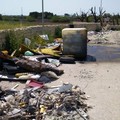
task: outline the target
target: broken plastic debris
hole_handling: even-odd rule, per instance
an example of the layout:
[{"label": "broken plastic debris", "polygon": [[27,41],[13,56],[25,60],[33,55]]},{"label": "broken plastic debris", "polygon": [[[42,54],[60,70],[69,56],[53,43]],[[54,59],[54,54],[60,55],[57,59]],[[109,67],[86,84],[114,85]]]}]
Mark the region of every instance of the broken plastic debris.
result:
[{"label": "broken plastic debris", "polygon": [[48,61],[57,67],[60,66],[60,61],[56,59],[54,59],[48,58]]},{"label": "broken plastic debris", "polygon": [[24,40],[25,45],[30,46],[31,42],[31,40],[27,38],[25,38],[25,42]]},{"label": "broken plastic debris", "polygon": [[48,83],[46,82],[51,82],[51,79],[46,76],[42,76],[38,79],[39,82]]},{"label": "broken plastic debris", "polygon": [[63,84],[61,87],[60,86],[58,91],[60,92],[71,91],[72,89],[72,87],[73,85],[69,83],[70,84]]},{"label": "broken plastic debris", "polygon": [[20,112],[22,110],[18,109],[14,108],[16,109],[13,109],[10,113],[9,111],[8,115],[14,115]]},{"label": "broken plastic debris", "polygon": [[70,84],[65,84],[65,83],[61,86],[48,89],[48,93],[50,94],[56,92],[61,92],[59,93],[71,91],[72,89],[72,87],[73,85],[69,83]]},{"label": "broken plastic debris", "polygon": [[[0,118],[1,120],[1,115],[5,120],[4,116],[8,116],[8,118],[13,119],[18,119],[16,118],[23,119],[27,119],[46,120],[51,120],[55,119],[62,120],[74,120],[72,119],[78,120],[76,119],[81,120],[79,119],[89,120],[87,112],[88,105],[85,103],[84,104],[83,93],[79,88],[79,86],[72,87],[72,84],[69,83],[67,84],[64,83],[63,85],[53,87],[49,89],[48,87],[38,88],[40,87],[26,87],[26,88],[16,92],[15,93],[7,92],[1,89],[1,91],[3,91],[2,95],[6,100],[0,99]],[[54,90],[52,91],[50,93],[50,90]],[[15,87],[18,85],[14,86]],[[7,96],[5,95],[8,94]],[[12,99],[12,103],[11,101]]]},{"label": "broken plastic debris", "polygon": [[23,54],[26,56],[33,56],[34,55],[31,51],[27,51]]},{"label": "broken plastic debris", "polygon": [[42,83],[35,81],[31,80],[28,80],[26,83],[27,86],[32,87],[40,87],[40,88],[44,87],[43,83]]},{"label": "broken plastic debris", "polygon": [[49,40],[48,35],[46,34],[42,35],[39,35],[42,39],[47,40]]}]

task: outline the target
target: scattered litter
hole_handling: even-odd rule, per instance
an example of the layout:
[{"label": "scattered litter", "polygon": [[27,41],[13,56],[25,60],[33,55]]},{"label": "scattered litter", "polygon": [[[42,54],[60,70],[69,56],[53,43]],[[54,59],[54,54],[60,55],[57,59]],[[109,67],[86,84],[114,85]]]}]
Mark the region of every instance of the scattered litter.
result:
[{"label": "scattered litter", "polygon": [[31,53],[33,52],[27,51],[23,54],[26,56],[33,56],[35,54]]},{"label": "scattered litter", "polygon": [[40,87],[40,88],[44,87],[43,83],[38,82],[34,80],[29,80],[26,82],[26,86],[33,87]]},{"label": "scattered litter", "polygon": [[31,42],[31,40],[27,38],[26,37],[24,41],[25,45],[30,46]]},{"label": "scattered litter", "polygon": [[60,61],[56,59],[48,58],[48,62],[56,66],[56,67],[60,66]]},{"label": "scattered litter", "polygon": [[42,76],[37,80],[40,82],[47,83],[52,81],[52,79],[46,76]]},{"label": "scattered litter", "polygon": [[54,119],[61,120],[74,120],[72,119],[79,120],[89,120],[89,115],[88,117],[87,111],[89,107],[85,102],[85,99],[83,99],[83,95],[85,98],[85,93],[81,91],[79,87],[77,86],[73,87],[73,85],[71,84],[64,84],[52,89],[56,89],[59,91],[55,92],[48,92],[53,88],[42,87],[42,88],[36,85],[35,86],[32,84],[34,87],[35,88],[29,88],[29,87],[19,91],[12,93],[14,94],[8,93],[7,92],[8,95],[6,97],[6,91],[2,89],[0,91],[4,93],[2,93],[3,99],[1,96],[0,101],[0,119],[3,120],[7,118],[10,119],[18,119],[43,120],[56,120]]},{"label": "scattered litter", "polygon": [[21,110],[15,108],[14,110],[8,113],[9,116],[14,115],[20,112]]},{"label": "scattered litter", "polygon": [[62,63],[75,64],[75,58],[71,56],[63,56],[61,57],[60,58],[60,62]]},{"label": "scattered litter", "polygon": [[48,35],[46,34],[42,35],[39,35],[42,39],[47,40],[49,40]]},{"label": "scattered litter", "polygon": [[[63,41],[60,37],[56,39],[54,44],[48,44],[48,47],[42,48],[43,47],[39,47],[36,49],[32,49],[30,48],[31,40],[27,38],[25,38],[25,42],[24,40],[25,45],[21,44],[19,50],[16,50],[10,55],[7,54],[10,52],[6,51],[0,52],[0,80],[15,81],[24,81],[25,85],[25,88],[20,90],[16,90],[19,85],[19,84],[14,85],[14,86],[7,90],[0,87],[0,120],[55,120],[81,120],[89,120],[89,115],[88,117],[87,111],[89,107],[85,102],[87,99],[84,92],[82,92],[78,86],[74,87],[73,86],[72,84],[65,84],[65,83],[59,86],[52,87],[48,87],[44,84],[55,80],[59,78],[57,77],[63,75],[65,71],[58,68],[61,64],[62,63],[68,63],[72,64],[75,63],[75,59],[72,57],[66,56],[62,56],[61,58],[62,52],[62,45]],[[45,40],[49,40],[48,35],[40,35],[41,38]]]},{"label": "scattered litter", "polygon": [[41,74],[41,72],[51,71],[55,73],[55,74],[59,76],[63,74],[64,72],[65,71],[61,70],[58,69],[45,64],[43,64],[40,62],[39,62],[28,60],[20,59],[22,60],[18,60],[16,63],[16,65],[17,65],[22,68],[26,70],[26,71],[33,72],[39,74]]}]

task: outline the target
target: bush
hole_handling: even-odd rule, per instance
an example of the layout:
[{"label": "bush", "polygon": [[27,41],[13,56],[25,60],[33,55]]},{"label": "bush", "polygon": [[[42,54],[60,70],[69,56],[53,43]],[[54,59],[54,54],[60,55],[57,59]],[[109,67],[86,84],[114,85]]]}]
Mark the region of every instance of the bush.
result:
[{"label": "bush", "polygon": [[50,33],[46,33],[48,36],[49,40],[45,40],[40,37],[39,34],[35,34],[34,36],[30,38],[31,42],[30,48],[35,48],[39,46],[47,46],[48,43],[53,43],[54,41],[54,35],[53,37]]},{"label": "bush", "polygon": [[55,28],[55,30],[54,37],[57,38],[61,38],[62,36],[62,30],[59,26]]},{"label": "bush", "polygon": [[31,17],[32,16],[28,16],[27,15],[26,20],[30,22],[35,22],[36,21],[35,18]]},{"label": "bush", "polygon": [[52,18],[52,22],[58,22],[65,23],[69,23],[70,22],[70,18],[65,16],[53,16]]},{"label": "bush", "polygon": [[0,13],[0,20],[2,20],[2,15]]},{"label": "bush", "polygon": [[99,32],[103,29],[102,28],[101,29],[98,25],[95,30],[95,32]]},{"label": "bush", "polygon": [[30,48],[35,48],[36,45],[39,46],[37,45],[44,46],[47,44],[47,41],[42,39],[39,35],[35,34],[37,35],[35,35],[31,38],[29,39],[31,39],[31,43]]},{"label": "bush", "polygon": [[24,36],[13,31],[10,31],[6,33],[6,41],[4,47],[5,49],[9,51],[9,53],[12,53],[14,50],[19,49],[19,45],[23,43],[24,39]]}]

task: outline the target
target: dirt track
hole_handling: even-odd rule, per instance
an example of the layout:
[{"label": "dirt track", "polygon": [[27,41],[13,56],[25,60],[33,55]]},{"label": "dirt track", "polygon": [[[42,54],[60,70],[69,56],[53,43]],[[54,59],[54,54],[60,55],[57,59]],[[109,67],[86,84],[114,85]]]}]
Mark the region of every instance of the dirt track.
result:
[{"label": "dirt track", "polygon": [[120,72],[119,74],[120,68],[120,63],[88,63],[82,64],[78,63],[75,65],[62,65],[61,68],[64,68],[65,72],[65,74],[61,76],[59,80],[53,82],[48,84],[49,85],[57,85],[61,84],[61,81],[65,82],[69,82],[75,85],[79,85],[83,91],[85,91],[88,96],[90,96],[89,100],[87,100],[88,105],[90,105],[93,107],[90,111],[89,109],[90,120],[120,120],[120,82],[119,77],[120,79]]}]

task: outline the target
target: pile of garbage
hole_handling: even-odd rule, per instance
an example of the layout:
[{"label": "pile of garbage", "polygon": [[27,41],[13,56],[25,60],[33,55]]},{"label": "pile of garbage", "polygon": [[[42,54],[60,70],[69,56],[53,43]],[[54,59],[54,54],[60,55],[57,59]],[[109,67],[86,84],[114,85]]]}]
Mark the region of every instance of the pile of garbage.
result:
[{"label": "pile of garbage", "polygon": [[88,32],[88,39],[89,43],[94,44],[116,44],[111,40],[110,36],[111,38],[111,33],[114,31],[109,30],[111,31],[103,31],[99,32],[91,31]]},{"label": "pile of garbage", "polygon": [[39,82],[45,82],[50,81],[48,77],[48,79],[44,81],[43,78],[43,76],[41,74],[45,72],[49,72],[49,71],[54,73],[58,76],[64,74],[64,70],[60,70],[58,67],[62,64],[60,63],[68,63],[73,64],[75,63],[75,59],[71,56],[66,56],[62,55],[62,49],[61,44],[53,45],[50,46],[45,48],[40,49],[40,48],[35,49],[31,49],[31,48],[23,44],[21,44],[19,50],[16,50],[10,55],[9,56],[8,51],[1,51],[0,54],[0,80],[6,80],[25,81],[31,79],[37,80]]},{"label": "pile of garbage", "polygon": [[[52,48],[47,48],[39,50],[33,50],[22,44],[19,51],[15,51],[10,55],[8,55],[6,51],[1,51],[0,54],[0,71],[1,69],[0,79],[2,80],[6,78],[10,79],[10,75],[14,75],[15,76],[13,77],[17,79],[12,79],[12,76],[11,79],[14,80],[18,80],[35,79],[39,79],[41,75],[41,73],[45,72],[49,72],[50,71],[54,73],[58,76],[62,75],[64,72],[63,70],[59,70],[58,68],[60,65],[59,56],[60,50],[60,46],[59,46]],[[3,76],[6,75],[5,77]],[[9,78],[8,76],[9,74]]]},{"label": "pile of garbage", "polygon": [[66,84],[64,83],[63,85],[56,87],[58,86],[48,87],[44,86],[40,88],[41,87],[25,87],[27,88],[21,90],[17,90],[15,87],[11,89],[7,89],[5,90],[1,88],[0,89],[0,120],[88,120],[89,118],[88,114],[87,113],[88,108],[89,108],[85,102],[87,99],[84,92],[82,92],[78,86],[74,86],[71,84]]},{"label": "pile of garbage", "polygon": [[19,50],[15,50],[10,56],[7,51],[1,51],[0,54],[0,80],[15,81],[25,81],[25,88],[20,90],[15,89],[19,85],[17,85],[10,89],[7,89],[0,87],[0,120],[78,120],[88,120],[89,118],[88,114],[87,113],[88,108],[89,108],[85,102],[86,99],[84,91],[83,93],[78,86],[74,86],[71,84],[64,84],[60,86],[56,86],[52,87],[45,86],[45,83],[49,82],[52,80],[48,77],[46,72],[53,72],[57,76],[64,74],[63,70],[58,69],[61,63],[75,63],[75,59],[73,57],[69,56],[65,57],[66,56],[61,56],[61,45],[59,44],[60,45],[39,49],[31,49],[25,45],[21,45]]}]

